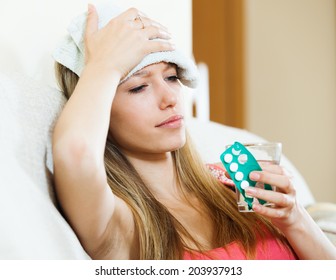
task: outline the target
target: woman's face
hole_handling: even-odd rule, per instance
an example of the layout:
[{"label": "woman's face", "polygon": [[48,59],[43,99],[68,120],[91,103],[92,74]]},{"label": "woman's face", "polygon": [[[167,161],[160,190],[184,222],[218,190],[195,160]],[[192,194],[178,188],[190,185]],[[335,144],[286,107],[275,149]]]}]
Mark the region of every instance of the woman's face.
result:
[{"label": "woman's face", "polygon": [[185,134],[182,86],[177,77],[176,65],[162,62],[157,64],[150,65],[136,72],[133,76],[123,83],[119,85],[112,105],[110,127],[110,135],[122,150],[127,154],[131,154],[139,156],[144,155],[165,153],[171,151],[181,148],[185,143]]}]

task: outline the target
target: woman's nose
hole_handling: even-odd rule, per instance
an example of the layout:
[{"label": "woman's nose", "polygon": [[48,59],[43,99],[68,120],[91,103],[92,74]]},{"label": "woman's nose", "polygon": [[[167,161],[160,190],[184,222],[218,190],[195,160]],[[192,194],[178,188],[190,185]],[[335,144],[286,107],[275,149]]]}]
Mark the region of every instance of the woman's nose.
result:
[{"label": "woman's nose", "polygon": [[175,90],[168,85],[166,84],[165,84],[160,87],[160,109],[163,110],[170,107],[174,108],[176,105],[178,101],[177,94],[176,90]]}]

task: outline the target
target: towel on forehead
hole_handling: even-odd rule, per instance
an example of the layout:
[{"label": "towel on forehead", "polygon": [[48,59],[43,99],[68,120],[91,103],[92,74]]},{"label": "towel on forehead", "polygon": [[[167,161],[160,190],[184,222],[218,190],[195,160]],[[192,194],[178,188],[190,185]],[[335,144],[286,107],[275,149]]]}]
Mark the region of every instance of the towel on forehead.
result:
[{"label": "towel on forehead", "polygon": [[[67,35],[60,43],[53,53],[53,58],[58,62],[71,70],[80,77],[85,64],[84,49],[84,34],[86,26],[87,12],[86,12],[73,19],[67,29],[68,33]],[[136,72],[149,65],[161,62],[173,63],[177,65],[177,69],[180,80],[184,85],[193,88],[197,87],[198,76],[199,74],[195,62],[180,51],[176,50],[171,51],[157,52],[145,56],[141,62],[133,68],[121,82],[124,81],[130,77]],[[101,4],[95,6],[97,11],[99,20],[98,25],[99,29],[106,25],[110,20],[123,12],[119,7],[109,4]]]}]

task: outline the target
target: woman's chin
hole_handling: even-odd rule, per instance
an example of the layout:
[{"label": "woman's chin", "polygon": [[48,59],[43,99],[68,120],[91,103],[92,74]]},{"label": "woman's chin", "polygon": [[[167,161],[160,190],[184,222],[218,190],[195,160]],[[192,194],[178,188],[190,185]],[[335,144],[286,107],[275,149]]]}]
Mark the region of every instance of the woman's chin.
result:
[{"label": "woman's chin", "polygon": [[186,141],[185,138],[183,138],[178,141],[170,142],[167,146],[167,151],[175,151],[181,148],[185,145]]}]

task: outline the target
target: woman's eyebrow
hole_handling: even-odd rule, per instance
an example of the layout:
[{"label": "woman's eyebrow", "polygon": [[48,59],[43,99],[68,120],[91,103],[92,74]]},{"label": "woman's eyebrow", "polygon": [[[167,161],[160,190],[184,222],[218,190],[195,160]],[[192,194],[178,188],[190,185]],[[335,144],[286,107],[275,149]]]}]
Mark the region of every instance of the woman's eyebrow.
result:
[{"label": "woman's eyebrow", "polygon": [[164,71],[172,68],[176,69],[176,65],[169,63],[169,65],[168,63],[164,69]]},{"label": "woman's eyebrow", "polygon": [[[139,70],[139,71],[133,74],[129,79],[125,80],[120,83],[119,82],[119,86],[123,84],[134,76],[137,77],[145,77],[150,75],[151,73],[150,71],[144,70]],[[174,64],[168,64],[164,67],[163,71],[165,71],[172,68],[176,68]]]},{"label": "woman's eyebrow", "polygon": [[150,71],[142,70],[143,71],[139,71],[133,74],[132,76],[137,76],[137,77],[141,76],[141,77],[150,75]]}]

